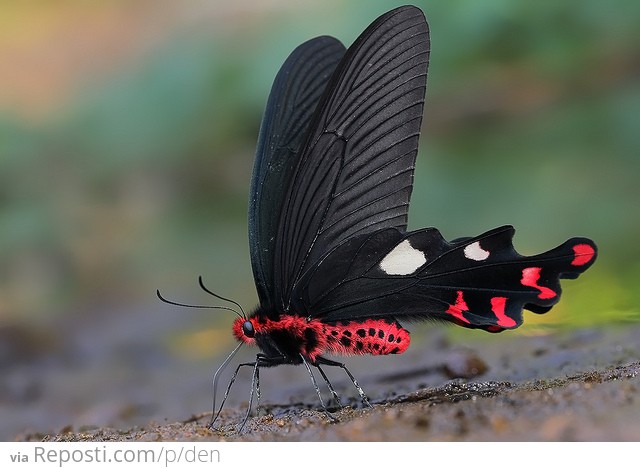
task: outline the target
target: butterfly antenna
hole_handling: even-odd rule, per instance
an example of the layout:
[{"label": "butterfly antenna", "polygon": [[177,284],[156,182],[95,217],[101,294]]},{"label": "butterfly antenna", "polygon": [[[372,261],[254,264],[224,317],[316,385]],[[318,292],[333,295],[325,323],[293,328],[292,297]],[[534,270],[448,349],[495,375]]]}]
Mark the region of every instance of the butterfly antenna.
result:
[{"label": "butterfly antenna", "polygon": [[167,299],[162,296],[158,289],[156,292],[159,299],[163,302],[172,305],[189,308],[210,309],[219,309],[233,311],[238,317],[247,319],[244,315],[244,310],[242,315],[236,310],[232,308],[224,306],[197,305],[186,304],[173,301]]},{"label": "butterfly antenna", "polygon": [[246,315],[242,307],[239,303],[235,301],[221,296],[213,292],[204,285],[202,276],[198,277],[200,287],[206,292],[211,295],[221,300],[229,302],[235,305],[239,308],[242,313],[242,317],[246,319]]}]

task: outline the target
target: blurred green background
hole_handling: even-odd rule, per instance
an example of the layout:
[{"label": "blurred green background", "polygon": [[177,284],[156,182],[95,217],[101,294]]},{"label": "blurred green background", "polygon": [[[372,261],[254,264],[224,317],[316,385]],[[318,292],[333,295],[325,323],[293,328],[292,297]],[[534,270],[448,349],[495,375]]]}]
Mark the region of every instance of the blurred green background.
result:
[{"label": "blurred green background", "polygon": [[[119,315],[126,324],[127,311],[141,308],[191,318],[190,311],[169,309],[155,299],[156,287],[172,299],[195,303],[216,303],[196,287],[199,274],[212,289],[251,308],[256,301],[247,246],[246,210],[254,148],[261,116],[273,78],[291,49],[311,37],[329,33],[349,45],[376,16],[403,3],[399,1],[210,1],[127,0],[107,1],[0,2],[0,330],[2,365],[9,366],[25,349],[8,339],[20,332],[39,346],[64,337],[46,337],[50,327]],[[599,262],[577,282],[564,282],[565,298],[549,315],[527,317],[522,334],[554,327],[600,325],[637,320],[640,316],[640,3],[633,0],[550,1],[461,0],[419,2],[431,25],[432,48],[425,115],[410,215],[410,227],[437,226],[447,239],[475,235],[503,223],[516,226],[515,246],[526,255],[553,247],[574,235],[592,237],[600,247]],[[232,316],[208,312],[192,326],[164,337],[173,351],[208,358],[221,349],[230,349]],[[213,319],[223,317],[224,330]]]}]

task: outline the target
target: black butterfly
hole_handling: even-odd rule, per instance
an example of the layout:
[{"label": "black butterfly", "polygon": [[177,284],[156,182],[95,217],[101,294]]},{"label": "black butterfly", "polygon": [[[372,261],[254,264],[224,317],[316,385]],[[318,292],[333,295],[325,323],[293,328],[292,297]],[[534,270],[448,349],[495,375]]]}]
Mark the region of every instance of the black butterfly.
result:
[{"label": "black butterfly", "polygon": [[423,109],[430,45],[428,26],[423,13],[417,7],[403,6],[381,16],[368,27],[348,50],[336,39],[324,36],[313,39],[293,50],[275,79],[262,122],[252,179],[249,208],[249,236],[252,267],[260,303],[252,314],[235,320],[232,331],[240,343],[223,365],[223,369],[243,343],[259,346],[255,361],[239,365],[225,393],[225,401],[240,366],[252,366],[253,376],[248,418],[255,388],[259,394],[259,368],[287,364],[304,364],[325,410],[311,367],[317,368],[335,399],[339,398],[320,366],[342,366],[366,404],[370,402],[345,365],[327,358],[327,354],[389,354],[405,352],[410,342],[409,332],[400,325],[400,320],[436,319],[493,332],[516,328],[522,323],[523,308],[539,313],[547,312],[560,298],[560,278],[575,278],[596,260],[596,245],[587,238],[574,238],[545,253],[529,257],[518,254],[512,245],[513,227],[503,226],[477,236],[447,242],[434,227],[407,232],[407,217]]}]

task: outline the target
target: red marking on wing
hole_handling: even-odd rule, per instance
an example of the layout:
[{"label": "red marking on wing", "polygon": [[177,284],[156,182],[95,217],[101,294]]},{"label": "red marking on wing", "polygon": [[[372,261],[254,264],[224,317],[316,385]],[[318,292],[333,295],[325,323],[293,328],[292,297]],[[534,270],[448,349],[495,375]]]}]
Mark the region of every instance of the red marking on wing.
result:
[{"label": "red marking on wing", "polygon": [[537,296],[541,299],[549,299],[554,297],[558,294],[551,289],[547,287],[538,285],[537,282],[539,281],[541,268],[539,267],[532,267],[523,269],[522,274],[521,285],[533,287],[539,290],[541,293]]},{"label": "red marking on wing", "polygon": [[457,296],[456,300],[455,305],[450,305],[446,312],[454,317],[459,320],[470,325],[470,321],[463,316],[463,311],[468,311],[469,309],[465,301],[464,300],[462,291],[457,291]]},{"label": "red marking on wing", "polygon": [[595,250],[591,245],[587,244],[578,244],[572,247],[575,255],[571,265],[576,266],[581,266],[591,261],[591,260],[595,254]]},{"label": "red marking on wing", "polygon": [[497,324],[503,327],[508,328],[513,327],[517,324],[513,319],[507,316],[505,312],[505,308],[507,299],[506,297],[492,297],[491,300],[492,311],[493,311],[497,318]]}]

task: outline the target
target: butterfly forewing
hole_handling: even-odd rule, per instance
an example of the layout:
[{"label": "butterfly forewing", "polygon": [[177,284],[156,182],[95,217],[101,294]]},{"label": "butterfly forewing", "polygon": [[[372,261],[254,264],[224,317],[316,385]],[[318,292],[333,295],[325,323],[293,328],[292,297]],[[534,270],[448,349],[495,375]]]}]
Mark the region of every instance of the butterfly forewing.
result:
[{"label": "butterfly forewing", "polygon": [[405,229],[423,108],[429,52],[428,28],[423,13],[415,7],[401,7],[382,16],[369,27],[348,50],[329,83],[310,127],[310,134],[287,189],[276,242],[275,289],[283,301],[282,308],[288,311],[293,288],[305,271],[345,239],[389,227]]},{"label": "butterfly forewing", "polygon": [[301,148],[308,133],[311,118],[332,74],[345,51],[344,46],[334,38],[323,36],[308,41],[296,48],[284,63],[274,81],[262,122],[257,147],[249,204],[249,236],[252,267],[260,302],[271,310],[274,302],[273,291],[274,246],[282,203],[285,193],[283,187],[287,186],[297,162]]}]

